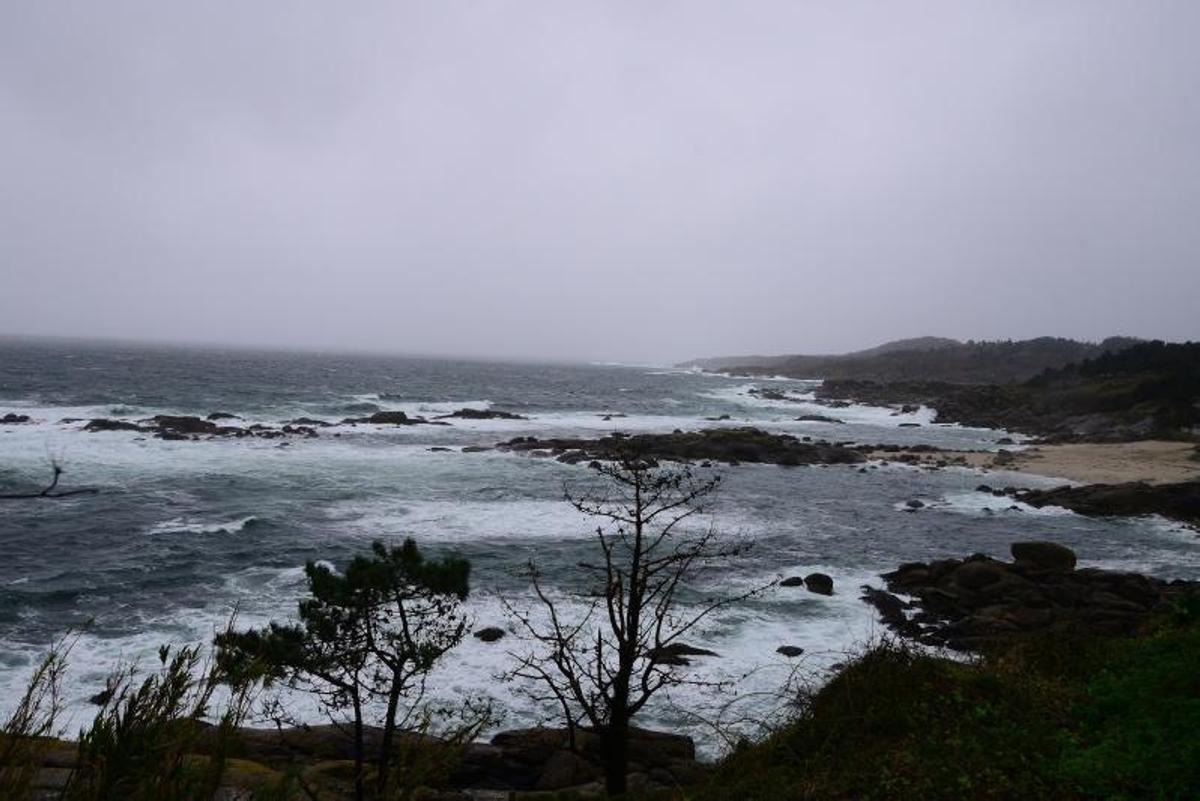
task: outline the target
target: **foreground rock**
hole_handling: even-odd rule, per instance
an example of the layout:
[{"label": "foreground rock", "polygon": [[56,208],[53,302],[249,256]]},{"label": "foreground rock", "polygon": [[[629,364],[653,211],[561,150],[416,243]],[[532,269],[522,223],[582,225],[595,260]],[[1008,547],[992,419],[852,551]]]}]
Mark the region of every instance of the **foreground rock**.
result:
[{"label": "foreground rock", "polygon": [[706,461],[736,464],[743,462],[775,464],[789,466],[820,464],[854,464],[866,461],[866,457],[856,449],[824,442],[804,442],[788,435],[771,434],[754,428],[728,428],[667,434],[613,435],[599,439],[552,439],[542,440],[532,437],[522,437],[497,445],[499,449],[556,456],[559,461],[570,463],[594,460],[609,460],[631,452],[639,453],[645,458],[679,461]]},{"label": "foreground rock", "polygon": [[0,417],[0,425],[7,425],[28,423],[31,422],[31,418],[27,415],[11,413],[7,413],[2,417]]},{"label": "foreground rock", "polygon": [[1066,486],[1045,490],[1013,490],[1010,495],[1034,507],[1059,506],[1088,516],[1133,516],[1155,514],[1200,527],[1200,480],[1169,484],[1149,484],[1141,482],[1131,482],[1119,484],[1095,484],[1075,487]]},{"label": "foreground rock", "polygon": [[[1121,636],[1134,634],[1147,619],[1184,593],[1200,589],[1196,582],[1166,582],[1136,574],[1101,570],[1094,568],[1075,569],[1075,553],[1061,544],[1023,541],[1012,545],[1013,562],[1002,562],[980,554],[964,558],[902,565],[898,570],[883,575],[890,592],[865,587],[863,599],[877,608],[884,623],[902,635],[927,643],[962,650],[978,650],[1024,637],[1043,635],[1088,636]],[[902,593],[915,599],[909,603],[892,593]]]},{"label": "foreground rock", "polygon": [[[439,789],[468,789],[511,791],[600,791],[602,783],[600,740],[591,730],[577,729],[574,750],[570,749],[570,739],[565,729],[532,728],[501,732],[487,742],[470,743],[463,748],[451,775],[439,784]],[[231,751],[238,757],[280,769],[332,760],[349,760],[353,758],[352,740],[337,728],[329,725],[279,729],[239,729]],[[696,761],[694,742],[686,736],[634,728],[630,736],[630,772],[637,783],[649,787],[672,787],[696,782],[705,775],[705,767]],[[441,744],[435,738],[417,734],[402,735],[403,742],[437,749]],[[369,726],[366,732],[368,752],[376,750],[382,731]]]},{"label": "foreground rock", "polygon": [[[572,797],[602,797],[603,778],[600,738],[589,729],[577,729],[573,749],[567,729],[533,728],[501,732],[488,741],[455,746],[423,733],[397,733],[397,747],[407,752],[424,753],[430,762],[448,766],[449,773],[429,776],[433,788],[420,791],[413,797],[432,799],[480,797],[474,792],[459,796],[459,791],[478,791],[485,797],[541,799],[543,793],[570,792]],[[273,729],[239,728],[225,746],[230,768],[221,784],[235,793],[221,798],[259,797],[239,793],[258,784],[245,779],[279,779],[284,773],[338,779],[348,794],[354,749],[349,733],[331,724]],[[660,791],[699,783],[707,774],[707,768],[696,760],[694,742],[685,736],[635,728],[631,730],[629,778],[630,788],[640,792]],[[41,749],[41,772],[33,784],[46,793],[35,798],[58,799],[61,790],[78,764],[77,744],[53,739]],[[211,754],[218,743],[213,726],[201,723],[194,751],[198,754]],[[366,750],[374,754],[379,749],[383,730],[369,726],[364,730]],[[340,792],[316,796],[325,799],[351,797]],[[258,789],[270,790],[271,784],[262,784]]]}]

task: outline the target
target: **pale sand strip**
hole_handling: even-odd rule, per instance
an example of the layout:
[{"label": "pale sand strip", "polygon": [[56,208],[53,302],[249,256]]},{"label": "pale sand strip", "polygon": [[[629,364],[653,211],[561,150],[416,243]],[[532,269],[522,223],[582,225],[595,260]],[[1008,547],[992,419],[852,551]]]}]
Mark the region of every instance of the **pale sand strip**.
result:
[{"label": "pale sand strip", "polygon": [[[1001,464],[996,461],[994,453],[978,452],[949,452],[925,455],[927,461],[963,456],[968,464],[975,467],[1015,471],[1085,483],[1120,483],[1132,481],[1146,481],[1152,483],[1170,483],[1200,479],[1200,462],[1189,458],[1196,453],[1196,446],[1190,443],[1148,440],[1126,443],[1102,443],[1042,445],[1011,451],[1011,461]],[[870,454],[871,458],[895,460],[899,454],[877,452]]]}]

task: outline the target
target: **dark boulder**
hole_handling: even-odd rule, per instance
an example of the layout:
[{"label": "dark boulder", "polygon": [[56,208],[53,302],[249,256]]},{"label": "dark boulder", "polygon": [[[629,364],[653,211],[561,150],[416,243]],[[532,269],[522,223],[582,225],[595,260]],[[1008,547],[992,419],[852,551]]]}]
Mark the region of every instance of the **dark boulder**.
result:
[{"label": "dark boulder", "polygon": [[1011,545],[1011,553],[1018,564],[1029,565],[1039,569],[1068,572],[1074,569],[1076,564],[1076,555],[1071,549],[1059,544],[1050,542],[1032,541],[1034,542],[1016,542]]},{"label": "dark boulder", "polygon": [[488,643],[497,641],[503,638],[506,632],[502,629],[497,627],[486,627],[475,632],[473,636],[482,641]]},{"label": "dark boulder", "polygon": [[825,595],[832,595],[834,591],[833,586],[833,579],[826,574],[820,573],[812,573],[805,577],[805,585],[808,591],[818,594]]},{"label": "dark boulder", "polygon": [[687,657],[702,656],[710,656],[715,657],[719,655],[713,651],[680,643],[673,643],[650,651],[649,656],[655,663],[674,666],[685,666],[691,664]]},{"label": "dark boulder", "polygon": [[411,422],[405,412],[401,411],[380,411],[372,414],[366,418],[359,420],[364,423],[386,425],[384,424],[405,425]]},{"label": "dark boulder", "polygon": [[192,435],[216,433],[218,427],[214,422],[191,416],[158,415],[150,419],[150,423],[162,433],[168,432],[174,434]]},{"label": "dark boulder", "polygon": [[146,430],[141,426],[132,422],[120,420],[115,420],[104,418],[97,418],[90,421],[84,426],[84,430],[91,432],[110,431],[141,431]]},{"label": "dark boulder", "polygon": [[236,419],[240,419],[238,416],[231,413],[217,411],[211,413],[205,418],[209,421],[215,421]]},{"label": "dark boulder", "polygon": [[801,587],[805,585],[804,579],[801,577],[795,576],[797,577],[789,577],[782,580],[779,586],[784,587]]},{"label": "dark boulder", "polygon": [[794,419],[799,422],[815,422],[835,424],[844,424],[843,420],[838,419],[823,415],[813,414],[809,414],[800,416]]},{"label": "dark boulder", "polygon": [[789,645],[783,645],[776,649],[776,653],[780,654],[788,658],[794,658],[804,654],[804,649],[800,647]]},{"label": "dark boulder", "polygon": [[2,417],[0,417],[0,424],[21,424],[30,422],[31,418],[27,415],[11,413],[7,413]]}]

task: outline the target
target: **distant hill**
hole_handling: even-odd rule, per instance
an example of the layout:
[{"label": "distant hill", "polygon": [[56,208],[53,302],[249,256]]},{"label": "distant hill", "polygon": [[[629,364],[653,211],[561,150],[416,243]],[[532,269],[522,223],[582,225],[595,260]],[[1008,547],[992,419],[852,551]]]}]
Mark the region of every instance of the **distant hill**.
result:
[{"label": "distant hill", "polygon": [[798,378],[847,379],[878,381],[939,381],[970,384],[1005,384],[1025,381],[1046,371],[1123,350],[1140,341],[1132,338],[1112,337],[1096,343],[1049,337],[1018,341],[964,342],[942,337],[919,337],[888,342],[873,348],[841,355],[796,355],[729,357],[694,360],[683,365],[736,374],[759,375],[781,375]]},{"label": "distant hill", "polygon": [[1057,441],[1126,441],[1151,438],[1195,440],[1200,433],[1200,342],[1174,343],[1151,341],[1113,349],[1077,363],[1046,369],[1025,382],[996,386],[916,378],[884,382],[871,379],[834,379],[825,382],[817,391],[818,400],[849,400],[873,405],[922,404],[937,409],[937,421],[1018,431]]}]

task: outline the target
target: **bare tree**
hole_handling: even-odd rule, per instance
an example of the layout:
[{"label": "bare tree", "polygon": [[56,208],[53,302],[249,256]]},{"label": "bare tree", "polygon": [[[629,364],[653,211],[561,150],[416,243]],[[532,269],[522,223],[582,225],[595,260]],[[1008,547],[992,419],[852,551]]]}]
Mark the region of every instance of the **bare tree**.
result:
[{"label": "bare tree", "polygon": [[532,610],[521,610],[508,603],[509,610],[536,644],[535,651],[520,657],[509,677],[526,680],[525,691],[536,701],[557,704],[575,747],[575,727],[588,724],[601,738],[607,793],[620,794],[625,791],[631,721],[659,691],[685,683],[705,683],[679,669],[688,663],[678,657],[687,650],[682,640],[714,611],[759,593],[764,587],[719,598],[703,596],[685,586],[707,565],[739,555],[747,547],[744,541],[724,541],[713,526],[690,525],[719,484],[720,476],[699,479],[688,466],[661,467],[633,449],[625,449],[612,461],[592,465],[606,481],[609,494],[576,496],[567,487],[566,498],[580,513],[604,520],[595,531],[599,560],[578,565],[597,586],[585,595],[588,608],[575,620],[566,619],[561,601],[552,597],[536,564],[529,562],[529,573],[536,598],[547,620],[535,621]]}]

